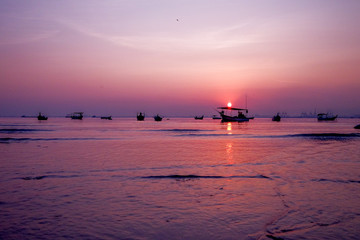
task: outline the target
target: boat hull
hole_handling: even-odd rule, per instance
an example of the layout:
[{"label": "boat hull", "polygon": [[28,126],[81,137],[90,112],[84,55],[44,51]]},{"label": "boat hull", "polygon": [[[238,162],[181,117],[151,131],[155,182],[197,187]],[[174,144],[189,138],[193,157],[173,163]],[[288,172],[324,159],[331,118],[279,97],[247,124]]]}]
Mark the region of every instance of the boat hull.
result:
[{"label": "boat hull", "polygon": [[158,115],[156,116],[154,116],[154,120],[157,121],[162,121],[163,118]]},{"label": "boat hull", "polygon": [[71,119],[80,120],[84,119],[83,118],[83,116],[71,116]]},{"label": "boat hull", "polygon": [[75,112],[71,114],[70,117],[72,119],[78,120],[82,120],[83,118],[83,112]]},{"label": "boat hull", "polygon": [[234,116],[230,116],[220,113],[221,114],[222,122],[245,122],[249,121],[249,118],[239,117]]},{"label": "boat hull", "polygon": [[145,114],[144,114],[140,112],[141,113],[137,114],[137,121],[144,121],[145,117]]},{"label": "boat hull", "polygon": [[333,117],[321,116],[320,115],[317,119],[319,120],[317,121],[332,121],[336,120],[337,116],[337,115]]},{"label": "boat hull", "polygon": [[101,117],[101,119],[110,120],[112,120],[112,117],[110,116],[108,117]]},{"label": "boat hull", "polygon": [[272,121],[275,121],[280,122],[281,118],[281,117],[277,115],[278,116],[274,116],[272,119]]}]

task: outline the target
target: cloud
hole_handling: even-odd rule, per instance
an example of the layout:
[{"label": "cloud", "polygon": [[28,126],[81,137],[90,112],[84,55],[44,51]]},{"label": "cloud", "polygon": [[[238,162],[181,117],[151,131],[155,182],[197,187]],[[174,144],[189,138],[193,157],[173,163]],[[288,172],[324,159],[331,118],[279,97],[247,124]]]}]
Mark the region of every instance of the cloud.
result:
[{"label": "cloud", "polygon": [[[259,36],[242,32],[244,25],[240,25],[223,28],[214,29],[190,34],[188,33],[181,36],[174,37],[174,32],[156,33],[145,33],[137,35],[115,35],[103,33],[65,20],[60,20],[59,22],[76,31],[88,36],[96,38],[119,46],[142,50],[153,51],[175,51],[214,50],[237,47],[248,44],[259,42]],[[181,35],[178,32],[177,35]]]}]

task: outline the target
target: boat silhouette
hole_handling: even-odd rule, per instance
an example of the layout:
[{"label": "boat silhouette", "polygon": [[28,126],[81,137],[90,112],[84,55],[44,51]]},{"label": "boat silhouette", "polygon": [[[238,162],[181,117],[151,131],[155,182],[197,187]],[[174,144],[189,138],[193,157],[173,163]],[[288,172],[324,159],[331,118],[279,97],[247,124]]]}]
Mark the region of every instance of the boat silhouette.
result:
[{"label": "boat silhouette", "polygon": [[83,118],[83,112],[72,112],[74,113],[70,114],[70,118],[73,119],[82,120]]},{"label": "boat silhouette", "polygon": [[38,120],[46,120],[49,118],[41,114],[41,112],[39,112],[39,115],[37,117]]},{"label": "boat silhouette", "polygon": [[159,116],[159,115],[158,113],[155,117],[154,115],[154,120],[157,121],[162,121],[163,117]]},{"label": "boat silhouette", "polygon": [[137,114],[137,120],[140,121],[144,121],[145,117],[145,113],[139,112],[141,113]]},{"label": "boat silhouette", "polygon": [[[218,111],[219,115],[220,114],[222,121],[223,122],[244,122],[254,118],[255,117],[248,117],[242,112],[248,113],[248,109],[244,109],[231,107],[217,107],[223,111]],[[234,112],[236,113],[238,114],[234,115]]]},{"label": "boat silhouette", "polygon": [[318,121],[334,121],[337,117],[338,115],[333,116],[327,113],[319,113],[317,116]]},{"label": "boat silhouette", "polygon": [[110,116],[102,116],[101,119],[112,120],[112,117]]},{"label": "boat silhouette", "polygon": [[277,121],[278,123],[281,119],[281,117],[278,112],[277,115],[273,116],[272,121]]}]

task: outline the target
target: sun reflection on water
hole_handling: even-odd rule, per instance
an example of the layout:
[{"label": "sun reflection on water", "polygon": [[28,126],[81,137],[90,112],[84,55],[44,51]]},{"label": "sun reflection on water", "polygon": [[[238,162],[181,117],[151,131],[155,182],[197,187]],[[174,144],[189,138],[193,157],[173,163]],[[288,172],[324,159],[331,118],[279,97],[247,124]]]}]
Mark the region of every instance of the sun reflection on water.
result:
[{"label": "sun reflection on water", "polygon": [[228,134],[232,134],[232,131],[231,133],[232,129],[232,123],[230,122],[227,123],[227,128]]},{"label": "sun reflection on water", "polygon": [[234,163],[233,158],[233,145],[230,141],[230,143],[227,143],[226,146],[226,152],[228,163],[228,164],[232,164]]}]

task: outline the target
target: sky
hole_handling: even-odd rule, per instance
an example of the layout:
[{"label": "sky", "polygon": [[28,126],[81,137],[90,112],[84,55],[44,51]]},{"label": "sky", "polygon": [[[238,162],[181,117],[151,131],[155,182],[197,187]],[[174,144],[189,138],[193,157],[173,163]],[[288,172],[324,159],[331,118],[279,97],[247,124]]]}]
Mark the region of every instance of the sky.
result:
[{"label": "sky", "polygon": [[290,115],[305,112],[332,112],[343,116],[360,115],[360,0],[308,0],[298,1],[276,0],[106,0],[62,0],[0,0],[0,116],[36,115],[40,111],[50,116],[61,116],[76,111],[82,111],[89,115],[132,116],[141,111],[151,114],[160,114],[168,116],[216,115],[215,108],[231,102],[234,107],[248,107],[250,115],[272,115],[278,112],[285,112]]}]

